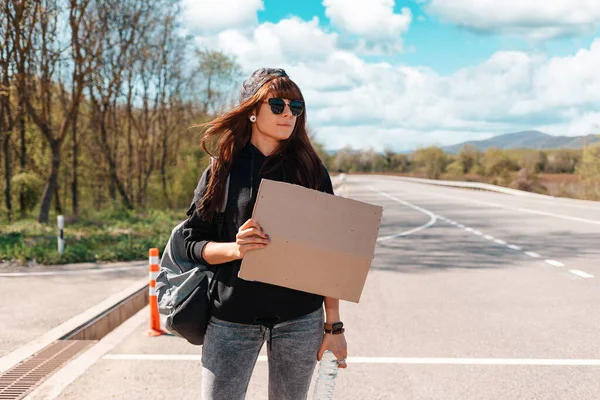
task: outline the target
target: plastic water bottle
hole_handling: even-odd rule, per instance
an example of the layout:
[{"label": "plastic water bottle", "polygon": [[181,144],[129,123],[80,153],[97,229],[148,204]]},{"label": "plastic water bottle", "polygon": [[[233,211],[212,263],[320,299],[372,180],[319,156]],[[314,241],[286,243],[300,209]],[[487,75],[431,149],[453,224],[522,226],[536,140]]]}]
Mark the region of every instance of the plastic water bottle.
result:
[{"label": "plastic water bottle", "polygon": [[318,374],[314,389],[313,400],[320,400],[333,399],[333,394],[335,386],[335,379],[338,373],[338,363],[334,354],[327,349],[324,353],[319,365]]}]

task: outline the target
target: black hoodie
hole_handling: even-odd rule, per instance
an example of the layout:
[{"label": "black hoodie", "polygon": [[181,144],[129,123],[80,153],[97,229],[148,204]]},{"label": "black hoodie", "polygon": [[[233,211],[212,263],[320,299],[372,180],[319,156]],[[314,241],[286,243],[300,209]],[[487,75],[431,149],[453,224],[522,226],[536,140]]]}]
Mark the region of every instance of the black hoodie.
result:
[{"label": "black hoodie", "polygon": [[[244,324],[260,324],[266,326],[303,316],[323,306],[323,296],[264,283],[243,280],[237,276],[241,265],[241,260],[236,260],[216,266],[217,289],[211,311],[212,315],[222,320]],[[225,213],[225,227],[224,232],[225,242],[234,242],[239,229],[252,215],[261,178],[279,181],[288,181],[284,168],[278,168],[265,175],[261,170],[267,158],[249,141],[234,162],[230,175],[229,193]],[[193,203],[187,213],[188,217],[184,227],[184,234],[188,255],[198,263],[208,264],[202,257],[202,250],[208,241],[216,241],[216,229],[214,225],[201,219]],[[326,169],[323,165],[324,177],[319,190],[333,195],[332,182]],[[204,193],[210,172],[210,166],[204,172],[200,180],[194,201],[198,200],[198,195]],[[270,170],[270,166],[266,164],[264,170]]]}]

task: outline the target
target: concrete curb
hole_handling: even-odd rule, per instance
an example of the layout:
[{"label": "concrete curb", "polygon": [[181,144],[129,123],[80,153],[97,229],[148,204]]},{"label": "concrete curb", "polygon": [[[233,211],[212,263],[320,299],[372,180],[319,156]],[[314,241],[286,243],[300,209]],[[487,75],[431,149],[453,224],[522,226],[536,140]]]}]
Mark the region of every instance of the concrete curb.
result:
[{"label": "concrete curb", "polygon": [[148,285],[148,278],[146,277],[137,281],[125,289],[112,295],[103,301],[81,313],[71,318],[62,324],[52,329],[48,332],[23,346],[0,358],[0,374],[15,366],[27,358],[33,355],[57,340],[60,340],[70,333],[81,327],[88,325],[92,321],[109,310],[141,290]]},{"label": "concrete curb", "polygon": [[72,360],[44,381],[25,398],[28,400],[51,400],[58,397],[60,393],[98,361],[106,354],[119,344],[129,335],[142,323],[148,318],[148,307],[146,306],[139,310],[139,311],[101,339],[95,344]]}]

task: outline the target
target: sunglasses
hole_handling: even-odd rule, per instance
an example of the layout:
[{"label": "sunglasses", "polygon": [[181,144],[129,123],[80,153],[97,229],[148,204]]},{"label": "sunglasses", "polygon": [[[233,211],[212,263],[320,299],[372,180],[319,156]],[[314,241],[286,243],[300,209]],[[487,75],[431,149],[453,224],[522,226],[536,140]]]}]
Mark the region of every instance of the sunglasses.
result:
[{"label": "sunglasses", "polygon": [[[274,114],[281,114],[284,110],[287,103],[283,99],[279,98],[270,98],[266,101],[269,103],[271,110]],[[305,105],[303,100],[292,100],[288,105],[293,116],[300,116],[304,110]]]}]

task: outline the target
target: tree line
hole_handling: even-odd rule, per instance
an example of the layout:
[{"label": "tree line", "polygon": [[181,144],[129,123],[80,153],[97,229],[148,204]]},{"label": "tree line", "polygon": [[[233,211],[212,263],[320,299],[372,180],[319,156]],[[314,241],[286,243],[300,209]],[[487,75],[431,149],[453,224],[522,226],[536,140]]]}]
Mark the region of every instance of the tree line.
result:
[{"label": "tree line", "polygon": [[37,221],[48,222],[51,211],[76,217],[81,214],[108,207],[140,208],[151,207],[179,207],[188,203],[197,179],[198,163],[205,156],[198,150],[199,136],[190,126],[204,121],[220,109],[232,104],[235,83],[241,76],[241,69],[234,59],[221,52],[198,48],[192,36],[185,33],[180,23],[181,7],[177,0],[0,0],[0,169],[2,176],[0,187],[4,195],[0,211],[7,220],[24,217],[34,209],[38,211]]},{"label": "tree line", "polygon": [[579,196],[572,194],[572,196],[600,200],[600,144],[588,145],[582,149],[563,149],[541,150],[518,149],[504,150],[497,148],[491,148],[481,152],[471,145],[464,145],[457,154],[446,153],[442,148],[435,146],[418,149],[411,153],[398,153],[388,149],[378,153],[373,150],[355,150],[350,147],[343,148],[332,154],[321,152],[330,170],[349,173],[395,173],[432,179],[446,179],[480,181],[545,194],[548,190],[540,181],[539,174],[571,174],[581,188]]}]

